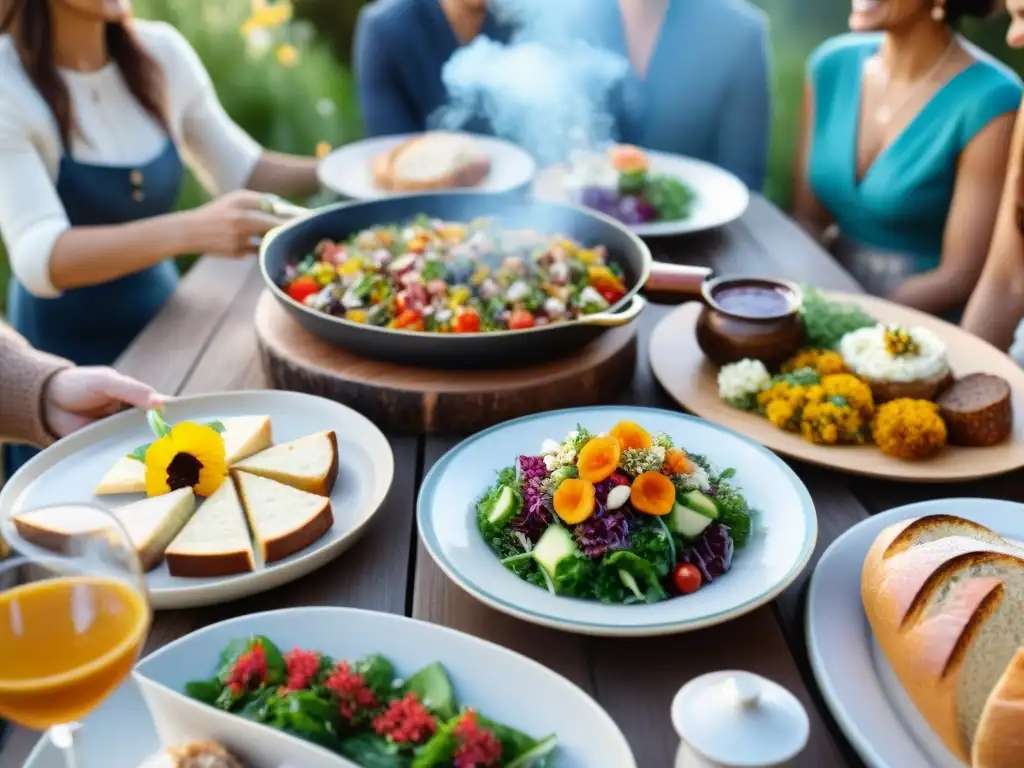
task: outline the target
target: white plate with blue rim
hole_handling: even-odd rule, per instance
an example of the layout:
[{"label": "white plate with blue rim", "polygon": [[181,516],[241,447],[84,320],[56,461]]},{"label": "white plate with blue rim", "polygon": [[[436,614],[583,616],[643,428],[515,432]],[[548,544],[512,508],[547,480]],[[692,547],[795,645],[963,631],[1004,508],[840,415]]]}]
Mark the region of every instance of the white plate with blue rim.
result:
[{"label": "white plate with blue rim", "polygon": [[916,710],[874,640],[861,601],[861,579],[863,564],[872,543],[885,528],[906,519],[935,514],[953,514],[980,524],[1011,540],[1024,541],[1024,505],[1001,500],[977,499],[938,499],[902,506],[868,518],[842,534],[822,553],[810,580],[806,613],[806,637],[811,666],[823,697],[842,731],[869,768],[964,768],[963,763],[947,749]]},{"label": "white plate with blue rim", "polygon": [[[556,745],[551,764],[563,768],[591,768],[602,765],[637,768],[627,740],[608,714],[579,687],[536,662],[495,644],[446,628],[401,616],[348,608],[304,607],[247,615],[205,627],[149,655],[137,665],[132,678],[85,723],[78,734],[80,768],[134,768],[159,749],[197,741],[217,741],[253,768],[278,768],[286,764],[300,768],[356,768],[355,764],[306,741],[209,706],[184,695],[187,682],[208,679],[230,641],[263,635],[283,650],[297,647],[320,651],[338,660],[353,661],[377,653],[391,661],[400,678],[437,662],[446,669],[459,707],[472,707],[488,718],[539,740],[555,735]],[[61,768],[60,755],[45,741],[34,752],[24,768]]]},{"label": "white plate with blue rim", "polygon": [[[427,551],[444,573],[462,589],[490,607],[529,622],[580,634],[611,636],[650,636],[691,631],[735,619],[771,601],[797,577],[809,560],[817,538],[817,521],[813,501],[801,480],[781,459],[751,440],[712,423],[676,412],[650,408],[612,406],[570,409],[537,414],[505,422],[468,438],[443,456],[429,472],[419,493],[417,515],[420,535]],[[496,472],[515,463],[520,455],[537,455],[544,440],[560,441],[580,424],[595,435],[606,432],[623,419],[635,422],[652,434],[663,432],[688,453],[704,455],[719,472],[731,468],[736,472],[728,481],[738,487],[754,511],[752,533],[745,547],[736,550],[730,571],[691,594],[643,604],[609,604],[557,594],[520,578],[505,566],[484,540],[477,525],[475,505],[495,481]]]},{"label": "white plate with blue rim", "polygon": [[[369,138],[339,147],[324,158],[318,166],[318,177],[323,186],[345,198],[356,200],[374,200],[408,192],[395,192],[379,188],[374,181],[372,168],[375,158],[387,153],[403,142],[422,134],[402,134]],[[526,151],[508,141],[489,136],[471,135],[471,139],[490,161],[490,171],[479,185],[459,190],[489,193],[509,193],[527,191],[536,171],[536,163]],[[437,192],[448,192],[453,190],[445,189]]]},{"label": "white plate with blue rim", "polygon": [[[331,428],[337,435],[339,474],[330,498],[334,519],[332,527],[308,547],[269,565],[259,563],[253,571],[231,576],[207,578],[185,578],[171,575],[165,562],[145,574],[151,604],[156,611],[217,604],[267,591],[299,578],[330,562],[358,539],[382,504],[394,478],[394,460],[389,441],[369,419],[341,404],[312,395],[274,390],[254,390],[176,398],[167,404],[164,415],[173,423],[185,421],[207,422],[235,416],[268,415],[275,445]],[[144,411],[132,410],[104,419],[61,440],[32,458],[0,489],[0,533],[15,550],[30,553],[38,548],[20,537],[10,519],[13,514],[45,506],[68,503],[85,503],[112,509],[143,498],[141,494],[94,496],[93,489],[117,460],[153,439]]]}]

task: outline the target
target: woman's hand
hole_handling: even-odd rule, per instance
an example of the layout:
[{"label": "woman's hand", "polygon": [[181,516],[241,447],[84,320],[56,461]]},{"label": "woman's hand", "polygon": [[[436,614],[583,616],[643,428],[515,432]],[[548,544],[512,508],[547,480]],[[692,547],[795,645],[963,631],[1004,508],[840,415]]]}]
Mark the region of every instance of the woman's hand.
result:
[{"label": "woman's hand", "polygon": [[145,409],[157,407],[163,404],[164,398],[147,385],[105,367],[78,367],[61,370],[50,378],[43,393],[43,415],[48,429],[57,437],[63,437],[101,418],[112,415],[122,409],[125,405]]},{"label": "woman's hand", "polygon": [[238,190],[225,195],[185,215],[188,219],[190,250],[229,257],[238,257],[252,255],[258,250],[260,239],[270,230],[288,220],[273,211],[272,198],[267,195],[247,190]]}]

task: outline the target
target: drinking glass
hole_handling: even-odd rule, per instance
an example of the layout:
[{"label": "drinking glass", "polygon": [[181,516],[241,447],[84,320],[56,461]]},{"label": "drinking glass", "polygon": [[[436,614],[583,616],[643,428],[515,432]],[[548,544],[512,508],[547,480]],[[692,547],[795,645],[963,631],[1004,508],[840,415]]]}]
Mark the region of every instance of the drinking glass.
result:
[{"label": "drinking glass", "polygon": [[95,506],[76,504],[35,510],[25,516],[32,524],[3,522],[0,531],[14,552],[0,562],[0,718],[34,730],[48,731],[53,743],[62,751],[67,768],[75,768],[74,732],[78,724],[119,687],[134,666],[147,634],[152,616],[139,559],[127,532],[115,516]]}]

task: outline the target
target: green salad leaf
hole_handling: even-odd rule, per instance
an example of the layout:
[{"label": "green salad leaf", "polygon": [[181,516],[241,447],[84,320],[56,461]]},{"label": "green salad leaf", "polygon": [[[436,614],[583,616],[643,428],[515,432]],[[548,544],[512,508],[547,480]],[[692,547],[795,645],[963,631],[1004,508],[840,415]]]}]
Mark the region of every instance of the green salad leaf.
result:
[{"label": "green salad leaf", "polygon": [[676,177],[658,174],[652,174],[647,177],[647,182],[644,188],[644,196],[654,207],[658,212],[658,218],[662,221],[673,221],[687,218],[692,214],[692,210],[696,197],[694,190]]},{"label": "green salad leaf", "polygon": [[866,313],[856,304],[833,301],[813,286],[802,284],[803,298],[801,314],[808,346],[823,349],[835,349],[844,335],[861,328],[877,325],[878,321]]}]

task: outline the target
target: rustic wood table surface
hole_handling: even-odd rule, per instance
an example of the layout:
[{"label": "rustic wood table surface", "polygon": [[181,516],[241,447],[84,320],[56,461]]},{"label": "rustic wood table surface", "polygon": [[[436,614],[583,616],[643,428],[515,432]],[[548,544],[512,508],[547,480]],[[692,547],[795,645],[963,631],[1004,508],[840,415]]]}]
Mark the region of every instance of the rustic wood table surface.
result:
[{"label": "rustic wood table surface", "polygon": [[[863,480],[796,463],[794,467],[809,489],[817,508],[819,532],[816,552],[804,574],[772,604],[724,625],[688,634],[650,639],[587,638],[537,627],[494,612],[467,596],[438,570],[419,543],[413,517],[418,488],[428,469],[458,440],[399,437],[390,440],[396,458],[393,491],[362,541],[329,565],[299,581],[251,599],[205,609],[159,613],[146,646],[150,651],[205,625],[250,612],[305,605],[352,606],[404,614],[445,625],[500,643],[546,664],[594,695],[622,728],[641,768],[671,768],[678,742],[669,720],[669,703],[681,684],[703,673],[726,669],[750,670],[777,681],[795,693],[806,705],[811,719],[811,742],[795,764],[807,768],[862,765],[823,706],[809,668],[804,639],[804,598],[807,581],[820,553],[840,534],[869,515],[904,503],[945,495],[1024,499],[1019,475],[964,486],[922,487]],[[254,262],[204,258],[188,274],[167,306],[120,360],[117,368],[154,386],[163,393],[183,395],[265,387],[252,324],[253,309],[264,285]],[[719,274],[769,275],[809,282],[831,290],[861,291],[858,284],[775,207],[756,195],[741,220],[716,232],[651,244],[657,259],[710,266]],[[622,403],[673,408],[650,372],[646,351],[650,331],[671,307],[655,303],[641,316],[641,351],[632,385],[618,400]],[[0,768],[21,767],[37,735],[15,728],[0,755]]]}]

